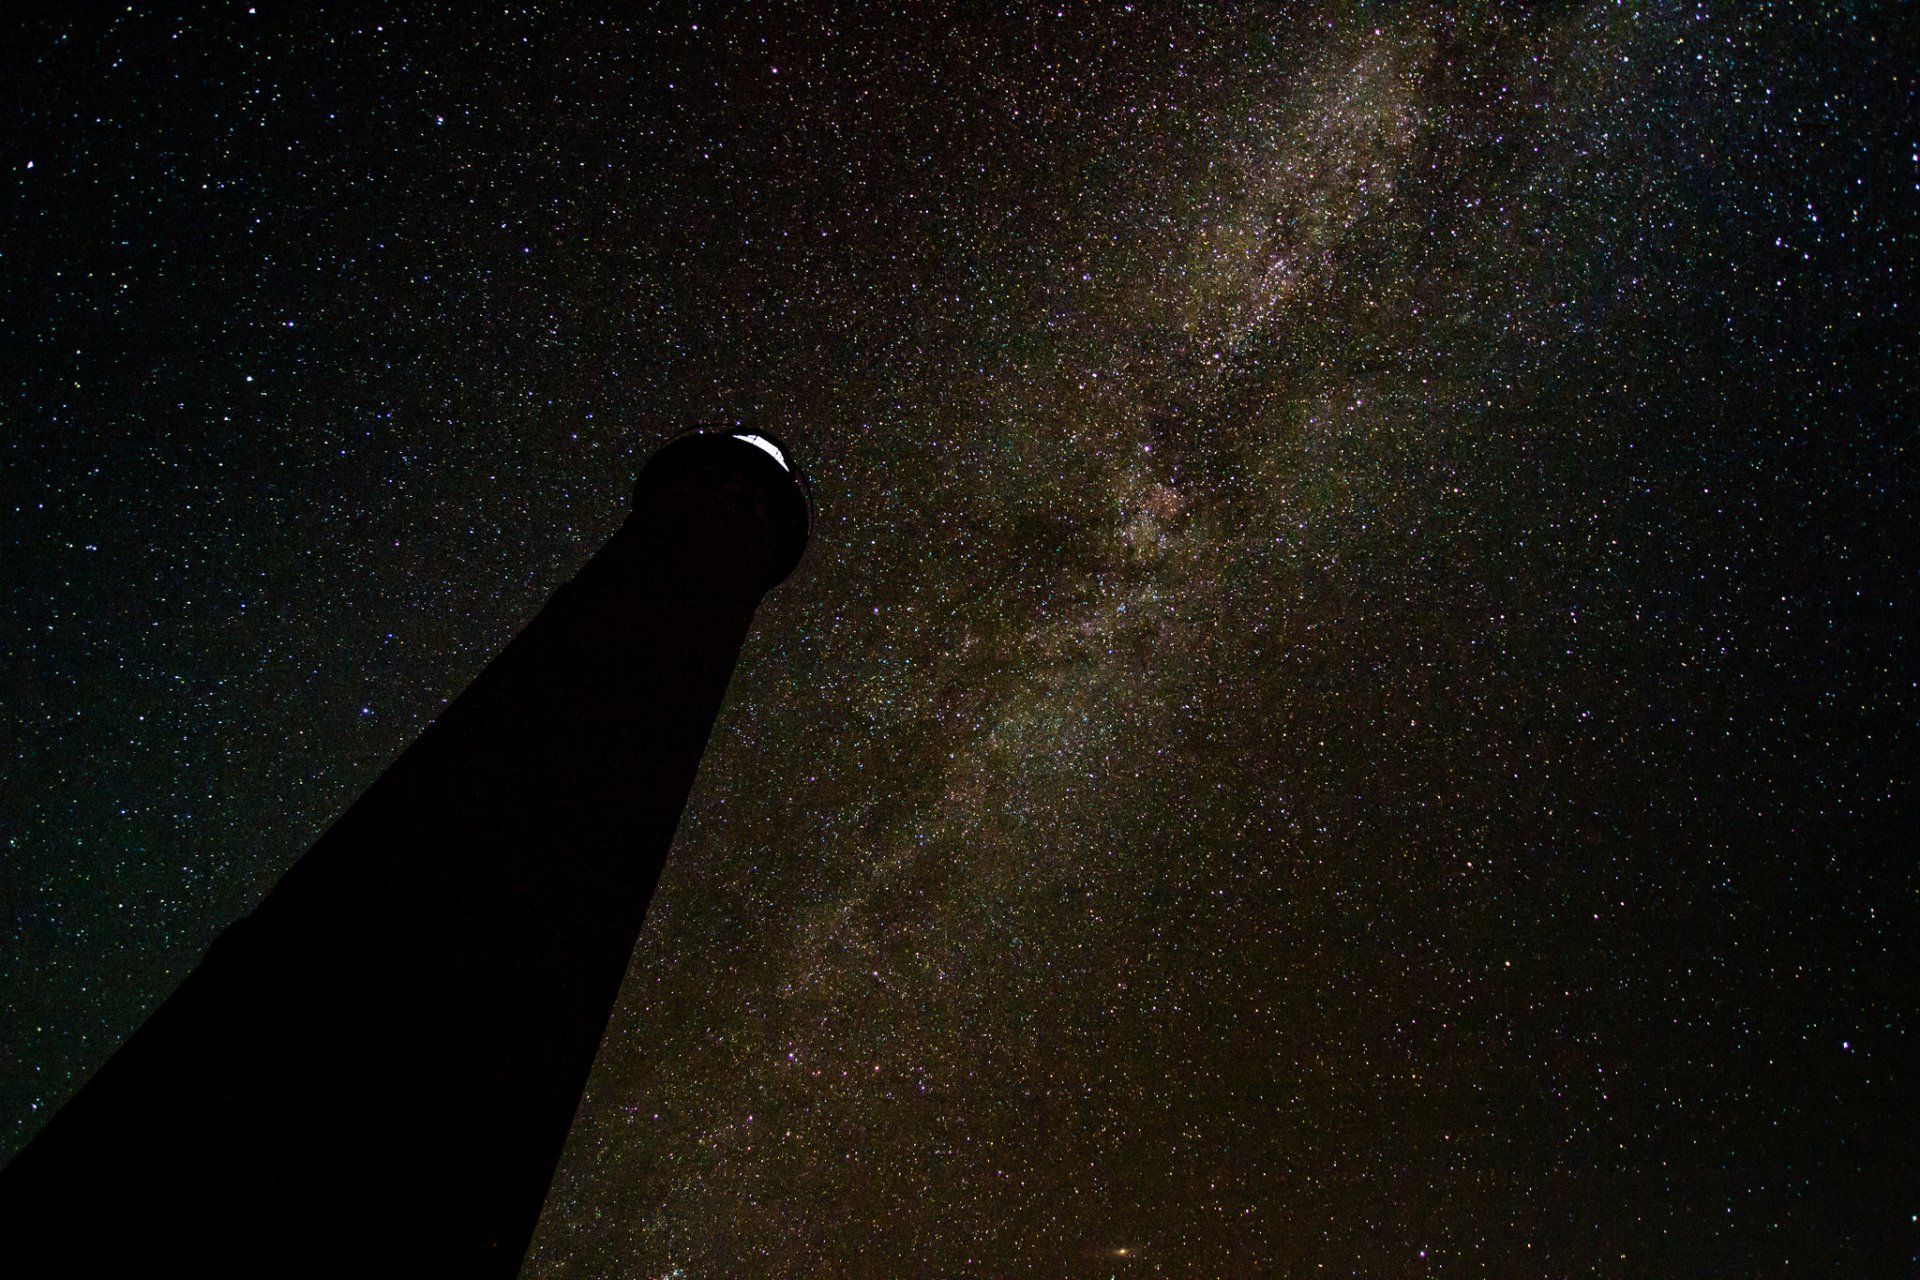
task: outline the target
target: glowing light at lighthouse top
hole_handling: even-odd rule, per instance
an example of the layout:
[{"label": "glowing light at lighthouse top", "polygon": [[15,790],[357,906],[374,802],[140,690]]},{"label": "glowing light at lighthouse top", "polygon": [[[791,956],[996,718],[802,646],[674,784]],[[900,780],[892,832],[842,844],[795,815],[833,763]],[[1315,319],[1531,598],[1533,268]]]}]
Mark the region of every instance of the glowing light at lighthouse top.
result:
[{"label": "glowing light at lighthouse top", "polygon": [[774,459],[784,470],[791,471],[791,467],[782,451],[771,441],[759,435],[748,433],[736,433],[735,438],[762,450]]}]

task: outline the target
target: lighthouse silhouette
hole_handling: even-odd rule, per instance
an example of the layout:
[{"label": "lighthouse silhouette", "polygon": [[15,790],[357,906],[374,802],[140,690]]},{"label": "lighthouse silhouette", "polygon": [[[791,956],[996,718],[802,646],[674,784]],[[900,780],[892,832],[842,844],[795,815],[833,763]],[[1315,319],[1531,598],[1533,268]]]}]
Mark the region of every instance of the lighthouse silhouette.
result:
[{"label": "lighthouse silhouette", "polygon": [[222,934],[193,973],[0,1174],[0,1274],[109,1274],[511,1276],[518,1271],[713,723],[759,600],[796,566],[811,531],[811,498],[783,444],[764,432],[699,427],[669,440],[643,467],[624,526],[293,867],[255,911]]}]

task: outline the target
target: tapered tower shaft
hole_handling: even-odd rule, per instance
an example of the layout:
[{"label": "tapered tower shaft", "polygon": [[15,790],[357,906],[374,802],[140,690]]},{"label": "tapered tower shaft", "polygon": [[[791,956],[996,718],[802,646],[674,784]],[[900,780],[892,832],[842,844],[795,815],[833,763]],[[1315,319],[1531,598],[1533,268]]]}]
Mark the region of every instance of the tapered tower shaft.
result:
[{"label": "tapered tower shaft", "polygon": [[143,1275],[180,1261],[190,1273],[512,1275],[520,1264],[738,653],[762,594],[791,570],[808,536],[809,504],[781,449],[766,438],[716,430],[678,436],[643,469],[632,513],[619,532],[319,841],[254,912],[219,939],[193,974],[0,1175],[0,1273],[106,1274],[93,1265],[134,1264]]}]

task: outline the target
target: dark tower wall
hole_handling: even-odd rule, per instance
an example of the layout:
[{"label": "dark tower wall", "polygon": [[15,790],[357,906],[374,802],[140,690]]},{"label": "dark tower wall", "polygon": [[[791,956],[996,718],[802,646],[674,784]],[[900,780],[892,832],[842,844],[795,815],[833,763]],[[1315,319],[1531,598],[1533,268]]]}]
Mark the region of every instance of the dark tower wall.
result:
[{"label": "dark tower wall", "polygon": [[250,916],[224,933],[186,982],[0,1175],[0,1274],[100,1274],[111,1264],[159,1275],[177,1261],[191,1274],[513,1275],[521,1261],[742,642],[762,594],[791,571],[808,537],[809,505],[796,477],[766,450],[726,431],[681,435],[643,469],[632,513],[618,533],[317,843]]}]

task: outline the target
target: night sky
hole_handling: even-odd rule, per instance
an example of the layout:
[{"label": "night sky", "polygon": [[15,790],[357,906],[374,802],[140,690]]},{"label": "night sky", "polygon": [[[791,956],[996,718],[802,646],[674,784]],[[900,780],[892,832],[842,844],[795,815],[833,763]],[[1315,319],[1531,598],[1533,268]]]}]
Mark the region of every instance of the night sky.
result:
[{"label": "night sky", "polygon": [[529,1276],[1913,1276],[1920,1247],[1914,951],[1920,888],[1916,402],[1920,253],[1920,20],[1900,6],[1601,3],[1493,8],[917,7],[709,6],[616,17],[564,8],[190,6],[7,19],[0,40],[0,909],[0,1153],[16,1149],[621,521],[638,463],[684,423],[738,419],[783,434],[811,478],[819,515],[808,558],[760,609],[535,1243]]}]

